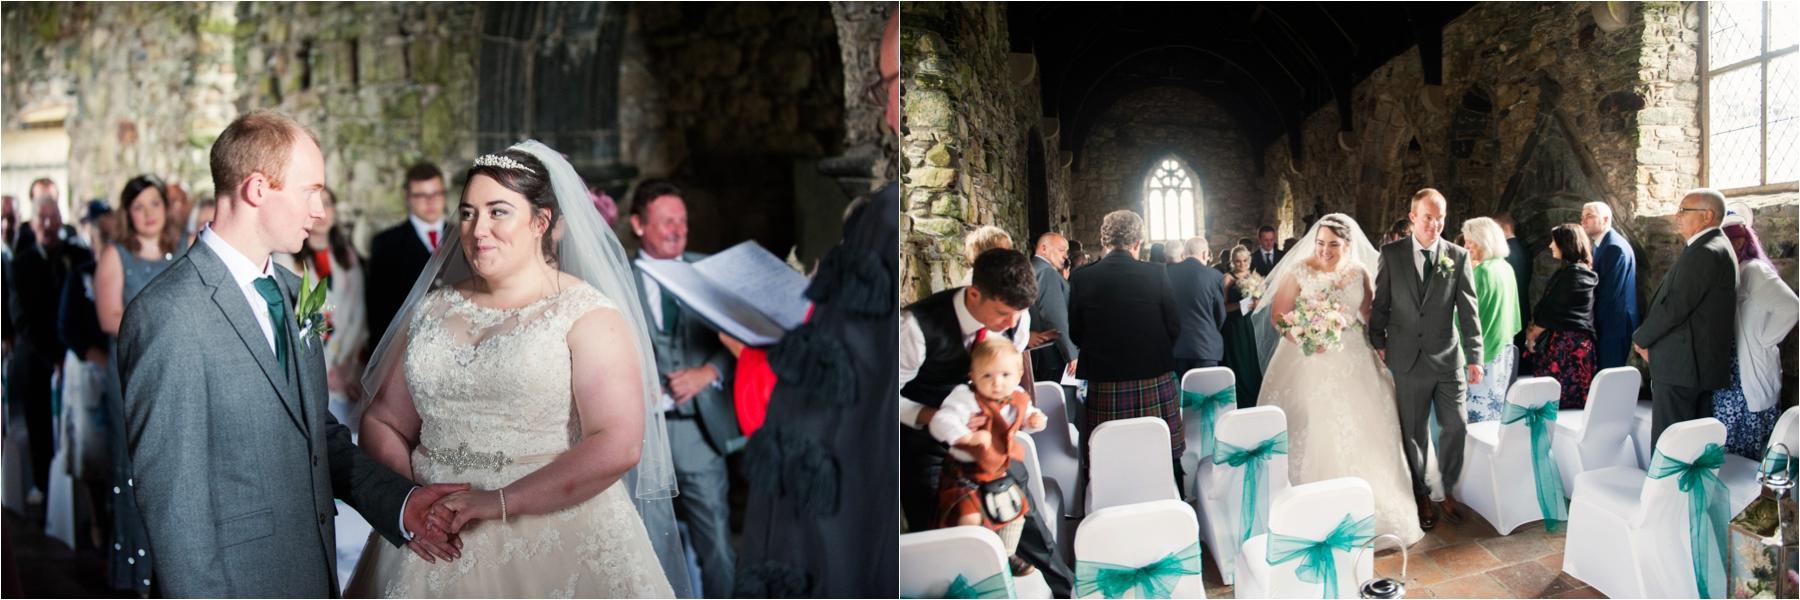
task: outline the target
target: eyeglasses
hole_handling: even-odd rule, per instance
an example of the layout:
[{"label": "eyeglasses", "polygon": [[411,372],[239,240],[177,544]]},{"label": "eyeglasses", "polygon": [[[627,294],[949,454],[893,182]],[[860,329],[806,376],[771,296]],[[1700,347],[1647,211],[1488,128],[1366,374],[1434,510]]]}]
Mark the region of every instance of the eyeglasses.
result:
[{"label": "eyeglasses", "polygon": [[1711,212],[1711,210],[1706,208],[1695,208],[1681,207],[1678,212]]},{"label": "eyeglasses", "polygon": [[876,81],[867,86],[862,90],[861,98],[864,103],[871,105],[881,105],[885,104],[885,98],[887,91],[887,86],[891,84],[899,78],[899,72],[889,75],[885,75]]}]

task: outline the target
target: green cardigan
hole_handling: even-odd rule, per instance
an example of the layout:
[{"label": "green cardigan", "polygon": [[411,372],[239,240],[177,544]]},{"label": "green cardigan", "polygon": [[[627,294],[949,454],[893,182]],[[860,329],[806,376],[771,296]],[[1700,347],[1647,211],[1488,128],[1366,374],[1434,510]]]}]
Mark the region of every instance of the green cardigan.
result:
[{"label": "green cardigan", "polygon": [[1488,258],[1474,268],[1474,284],[1484,349],[1482,356],[1491,362],[1497,355],[1500,349],[1512,343],[1513,338],[1523,328],[1516,279],[1512,268],[1503,258]]}]

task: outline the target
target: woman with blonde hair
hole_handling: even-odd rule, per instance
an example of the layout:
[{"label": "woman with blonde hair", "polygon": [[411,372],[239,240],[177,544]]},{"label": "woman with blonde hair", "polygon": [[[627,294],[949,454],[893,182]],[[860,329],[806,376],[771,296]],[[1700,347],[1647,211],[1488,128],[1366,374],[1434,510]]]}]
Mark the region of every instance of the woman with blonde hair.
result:
[{"label": "woman with blonde hair", "polygon": [[970,271],[965,274],[961,285],[965,286],[969,285],[975,259],[983,253],[994,248],[1012,249],[1014,245],[1010,235],[1004,230],[994,225],[985,225],[967,234],[964,239],[964,257],[966,262],[970,267]]},{"label": "woman with blonde hair", "polygon": [[1473,279],[1483,345],[1483,356],[1489,360],[1483,367],[1484,376],[1480,384],[1469,384],[1466,407],[1468,422],[1475,423],[1499,418],[1512,377],[1516,355],[1511,341],[1522,327],[1517,285],[1512,268],[1506,260],[1510,253],[1503,231],[1493,219],[1480,217],[1464,221],[1461,230],[1464,243],[1470,254],[1470,262],[1474,264]]}]

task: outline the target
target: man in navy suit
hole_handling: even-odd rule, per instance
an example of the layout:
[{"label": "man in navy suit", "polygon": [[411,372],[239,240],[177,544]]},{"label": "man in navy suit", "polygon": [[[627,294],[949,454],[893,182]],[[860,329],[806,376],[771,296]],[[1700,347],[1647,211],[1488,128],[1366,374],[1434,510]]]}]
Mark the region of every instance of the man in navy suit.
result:
[{"label": "man in navy suit", "polygon": [[1612,212],[1609,206],[1600,202],[1589,202],[1582,207],[1581,225],[1593,243],[1593,265],[1599,279],[1594,298],[1597,356],[1597,368],[1602,369],[1624,366],[1630,351],[1631,335],[1640,323],[1637,295],[1637,272],[1634,254],[1628,242],[1612,228]]}]

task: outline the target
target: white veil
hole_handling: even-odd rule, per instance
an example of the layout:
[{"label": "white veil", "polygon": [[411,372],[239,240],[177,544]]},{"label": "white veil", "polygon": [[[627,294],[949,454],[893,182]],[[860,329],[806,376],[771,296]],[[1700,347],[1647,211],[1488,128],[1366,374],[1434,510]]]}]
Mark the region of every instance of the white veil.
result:
[{"label": "white veil", "polygon": [[1379,251],[1370,241],[1354,219],[1342,213],[1332,213],[1320,218],[1285,254],[1283,259],[1273,268],[1265,279],[1265,292],[1252,313],[1261,365],[1265,372],[1281,337],[1274,327],[1270,314],[1274,298],[1284,277],[1290,276],[1315,254],[1317,236],[1322,224],[1329,220],[1335,220],[1347,225],[1351,233],[1344,260],[1358,261],[1367,268],[1372,277],[1380,266]]},{"label": "white veil", "polygon": [[[510,148],[531,154],[548,169],[551,188],[562,217],[553,234],[561,237],[556,244],[558,269],[582,280],[613,301],[627,321],[631,332],[629,341],[637,349],[644,396],[644,437],[639,463],[619,481],[626,485],[677,597],[693,597],[671,500],[678,494],[664,417],[660,407],[660,382],[632,270],[622,246],[590,200],[586,185],[562,154],[537,141],[527,140]],[[447,235],[421,274],[373,353],[362,381],[367,397],[372,399],[393,370],[402,366],[413,314],[431,291],[465,281],[474,275],[460,248],[460,235]]]}]

